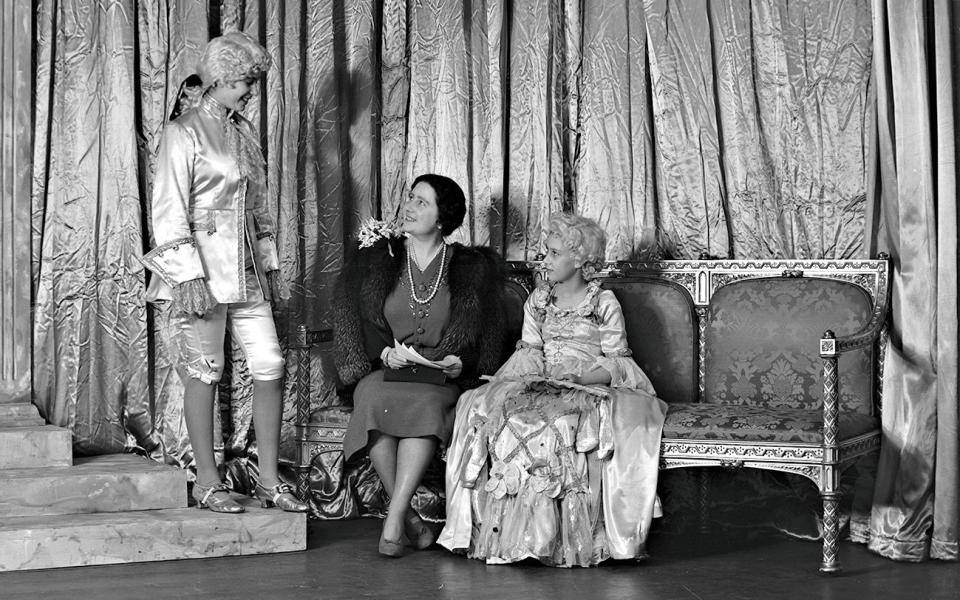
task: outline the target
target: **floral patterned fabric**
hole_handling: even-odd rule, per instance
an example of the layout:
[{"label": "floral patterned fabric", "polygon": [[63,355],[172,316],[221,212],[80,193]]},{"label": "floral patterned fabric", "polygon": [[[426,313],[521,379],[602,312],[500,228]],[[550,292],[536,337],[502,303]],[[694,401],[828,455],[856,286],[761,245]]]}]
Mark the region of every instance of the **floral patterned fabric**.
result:
[{"label": "floral patterned fabric", "polygon": [[[822,443],[823,411],[789,408],[776,408],[745,406],[725,406],[721,409],[714,404],[704,403],[674,403],[669,405],[663,432],[664,438],[815,443]],[[866,414],[851,412],[841,413],[839,421],[839,434],[842,439],[862,434],[879,427],[879,419]]]},{"label": "floral patterned fabric", "polygon": [[[841,281],[810,278],[791,279],[767,278],[732,283],[720,288],[711,300],[705,343],[706,403],[751,406],[778,409],[818,409],[822,407],[822,361],[818,354],[820,337],[828,328],[840,336],[855,333],[870,321],[871,301],[861,288]],[[845,353],[839,360],[841,410],[869,414],[874,390],[873,349]]]}]

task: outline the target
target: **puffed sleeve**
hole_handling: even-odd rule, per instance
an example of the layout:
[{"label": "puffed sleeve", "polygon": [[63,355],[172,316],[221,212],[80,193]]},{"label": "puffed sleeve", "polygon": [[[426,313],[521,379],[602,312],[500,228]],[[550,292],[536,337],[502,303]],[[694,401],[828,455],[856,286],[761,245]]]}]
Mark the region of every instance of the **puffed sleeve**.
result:
[{"label": "puffed sleeve", "polygon": [[526,375],[544,375],[543,341],[540,327],[542,319],[539,314],[538,296],[541,290],[536,290],[528,296],[524,304],[524,314],[521,339],[517,344],[516,350],[496,373],[496,377],[514,377]]},{"label": "puffed sleeve", "polygon": [[195,148],[193,139],[188,131],[179,123],[172,121],[164,129],[157,157],[157,163],[152,195],[151,225],[156,247],[142,258],[143,264],[172,287],[188,281],[202,278],[206,276],[196,243],[191,231],[188,210],[192,186]]},{"label": "puffed sleeve", "polygon": [[600,318],[599,331],[602,355],[597,360],[597,364],[611,374],[610,386],[642,390],[655,395],[651,382],[632,358],[632,354],[627,344],[625,324],[621,307],[614,293],[604,289],[600,294],[597,308]]}]

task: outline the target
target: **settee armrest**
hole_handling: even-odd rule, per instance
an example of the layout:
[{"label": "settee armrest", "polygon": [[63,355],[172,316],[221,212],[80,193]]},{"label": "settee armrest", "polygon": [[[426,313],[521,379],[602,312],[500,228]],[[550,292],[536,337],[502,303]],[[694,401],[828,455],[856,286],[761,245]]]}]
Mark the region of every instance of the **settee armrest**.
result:
[{"label": "settee armrest", "polygon": [[880,338],[887,318],[888,292],[889,275],[881,278],[874,300],[872,313],[870,321],[857,332],[837,338],[832,330],[827,330],[820,340],[820,353],[821,358],[835,357],[842,353],[871,346]]},{"label": "settee armrest", "polygon": [[837,451],[839,420],[839,387],[838,356],[845,352],[869,347],[880,339],[887,318],[888,286],[889,276],[883,276],[880,280],[874,299],[873,310],[870,321],[858,331],[849,335],[837,337],[832,330],[825,331],[820,341],[820,355],[823,361],[823,440],[825,451],[825,463],[835,463],[838,459]]}]

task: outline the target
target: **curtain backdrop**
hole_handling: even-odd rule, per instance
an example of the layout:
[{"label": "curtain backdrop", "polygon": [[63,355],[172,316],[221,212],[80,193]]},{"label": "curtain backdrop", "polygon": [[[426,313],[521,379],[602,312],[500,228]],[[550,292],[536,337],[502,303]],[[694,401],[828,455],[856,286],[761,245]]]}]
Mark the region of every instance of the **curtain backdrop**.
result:
[{"label": "curtain backdrop", "polygon": [[[72,428],[80,452],[109,452],[136,446],[175,464],[190,465],[191,455],[182,421],[182,386],[167,361],[143,302],[145,274],[136,259],[150,243],[146,225],[153,155],[179,82],[191,72],[208,37],[233,29],[248,31],[266,46],[274,62],[248,115],[259,127],[267,160],[272,208],[278,218],[282,274],[292,283],[294,298],[277,316],[281,336],[298,324],[326,326],[331,286],[358,225],[365,217],[392,217],[415,175],[432,170],[456,178],[468,196],[468,217],[454,240],[493,245],[512,260],[539,254],[548,214],[565,208],[595,218],[609,231],[608,259],[689,258],[705,253],[736,258],[857,258],[887,246],[897,260],[893,346],[886,376],[891,408],[885,408],[885,466],[897,475],[877,483],[883,504],[874,506],[872,547],[894,557],[879,539],[929,541],[931,521],[940,557],[956,556],[956,392],[955,213],[948,214],[953,196],[952,127],[943,129],[952,99],[951,38],[925,30],[928,11],[950,13],[948,0],[887,3],[882,0],[681,0],[336,0],[304,2],[245,0],[86,1],[40,0],[37,15],[37,100],[33,226],[36,303],[34,346],[36,402],[50,421]],[[256,456],[250,429],[250,376],[235,346],[233,366],[219,392],[227,457]],[[313,368],[316,406],[336,401],[329,363],[318,355]],[[291,410],[285,412],[283,454],[292,455]],[[881,210],[886,233],[874,232],[874,212]],[[941,306],[918,304],[934,288]],[[953,483],[934,494],[934,476]],[[913,29],[886,26],[912,17]],[[919,433],[938,429],[937,444]]]},{"label": "curtain backdrop", "polygon": [[916,561],[929,557],[958,560],[960,509],[958,505],[960,453],[958,449],[957,349],[958,333],[957,275],[957,197],[956,135],[960,48],[960,20],[956,3],[946,0],[874,0],[874,9],[879,147],[879,199],[882,215],[878,245],[893,257],[892,324],[883,381],[883,442],[869,538],[870,548],[888,557]]}]

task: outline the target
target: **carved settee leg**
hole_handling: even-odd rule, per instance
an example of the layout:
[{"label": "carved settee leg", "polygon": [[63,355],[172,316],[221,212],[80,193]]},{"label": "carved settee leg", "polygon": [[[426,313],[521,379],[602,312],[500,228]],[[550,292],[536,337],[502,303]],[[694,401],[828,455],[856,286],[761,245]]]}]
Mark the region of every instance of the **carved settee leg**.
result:
[{"label": "carved settee leg", "polygon": [[841,571],[838,553],[839,547],[839,507],[841,494],[837,492],[825,492],[821,495],[823,499],[823,552],[820,573],[830,575]]},{"label": "carved settee leg", "polygon": [[821,346],[820,353],[823,360],[823,409],[824,413],[823,438],[824,463],[821,474],[821,496],[823,500],[823,554],[820,570],[821,574],[834,574],[841,570],[838,554],[839,546],[839,501],[840,497],[838,461],[839,397],[839,382],[836,340],[834,331],[826,330],[820,342]]},{"label": "carved settee leg", "polygon": [[309,502],[308,478],[310,467],[310,456],[305,438],[307,434],[306,429],[309,422],[310,402],[310,366],[309,347],[307,343],[307,328],[303,325],[299,325],[297,329],[293,349],[296,366],[294,389],[294,397],[296,406],[297,478],[297,496],[303,501]]},{"label": "carved settee leg", "polygon": [[710,532],[708,509],[709,505],[709,500],[710,474],[708,468],[701,468],[698,473],[699,483],[699,533],[704,535]]}]

